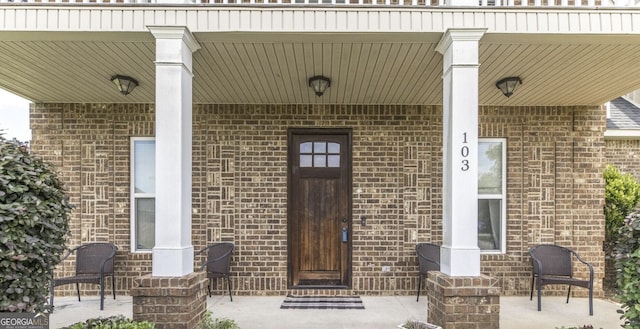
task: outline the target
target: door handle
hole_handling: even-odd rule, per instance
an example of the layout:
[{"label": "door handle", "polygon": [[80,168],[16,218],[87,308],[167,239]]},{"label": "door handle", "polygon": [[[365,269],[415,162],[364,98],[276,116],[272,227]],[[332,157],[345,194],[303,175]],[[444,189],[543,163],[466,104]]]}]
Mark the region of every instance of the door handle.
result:
[{"label": "door handle", "polygon": [[345,227],[343,227],[341,233],[341,239],[343,243],[349,242],[348,241],[348,229]]}]

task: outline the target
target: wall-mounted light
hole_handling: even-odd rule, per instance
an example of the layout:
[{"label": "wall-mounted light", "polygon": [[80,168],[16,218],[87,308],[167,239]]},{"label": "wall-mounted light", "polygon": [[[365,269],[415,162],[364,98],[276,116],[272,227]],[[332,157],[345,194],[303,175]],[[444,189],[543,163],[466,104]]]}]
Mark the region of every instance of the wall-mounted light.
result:
[{"label": "wall-mounted light", "polygon": [[313,88],[313,89],[315,93],[318,97],[323,95],[323,94],[329,86],[330,88],[331,81],[329,78],[322,76],[314,76],[310,78],[309,79],[309,87]]},{"label": "wall-mounted light", "polygon": [[130,77],[121,75],[114,75],[116,76],[112,76],[111,80],[117,87],[121,94],[125,96],[131,93],[138,85],[138,81]]},{"label": "wall-mounted light", "polygon": [[518,77],[507,77],[496,82],[496,87],[501,90],[503,94],[507,97],[509,97],[514,93],[518,86],[522,84],[522,80]]}]

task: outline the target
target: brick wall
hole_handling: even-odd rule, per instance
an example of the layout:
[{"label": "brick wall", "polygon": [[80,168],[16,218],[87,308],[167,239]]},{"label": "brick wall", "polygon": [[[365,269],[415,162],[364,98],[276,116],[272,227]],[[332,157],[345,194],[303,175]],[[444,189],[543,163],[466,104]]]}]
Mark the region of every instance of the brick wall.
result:
[{"label": "brick wall", "polygon": [[631,174],[636,180],[640,180],[640,140],[633,140],[611,139],[606,141],[606,163],[614,165],[623,173]]},{"label": "brick wall", "polygon": [[[211,105],[196,105],[194,110],[193,153],[193,243],[196,250],[213,241],[224,240],[236,243],[232,266],[234,291],[239,294],[280,295],[287,291],[287,129],[291,127],[348,127],[353,129],[353,290],[345,293],[388,294],[414,294],[417,286],[417,262],[414,249],[415,243],[424,241],[441,242],[442,115],[440,106]],[[598,107],[481,107],[480,112],[480,136],[508,138],[508,189],[507,255],[482,255],[482,271],[500,279],[504,294],[528,294],[530,262],[527,250],[531,244],[555,242],[573,247],[595,266],[597,279],[602,277],[603,203],[604,184],[601,173],[605,162],[603,133],[605,125],[604,111]],[[154,107],[146,104],[34,104],[31,110],[34,151],[57,165],[75,204],[70,245],[97,240],[112,240],[119,248],[117,259],[117,290],[127,292],[135,278],[150,272],[150,254],[130,254],[129,175],[130,137],[154,136]],[[359,226],[359,218],[367,216],[367,226]],[[63,272],[72,270],[71,263],[61,266]],[[390,266],[392,272],[382,273],[381,266]]]},{"label": "brick wall", "polygon": [[494,277],[485,276],[473,277],[452,277],[439,272],[430,272],[427,279],[428,299],[428,321],[445,329],[499,329],[500,294],[499,280]]}]

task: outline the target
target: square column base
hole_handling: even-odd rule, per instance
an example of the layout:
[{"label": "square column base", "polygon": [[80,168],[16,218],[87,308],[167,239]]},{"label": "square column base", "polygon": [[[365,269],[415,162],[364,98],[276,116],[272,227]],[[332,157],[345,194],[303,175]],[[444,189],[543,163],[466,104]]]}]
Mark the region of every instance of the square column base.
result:
[{"label": "square column base", "polygon": [[445,329],[499,329],[499,313],[500,307],[499,300],[501,291],[498,279],[483,275],[479,276],[459,276],[453,277],[440,272],[433,271],[428,273],[427,284],[428,306],[428,321]]},{"label": "square column base", "polygon": [[206,286],[207,281],[205,272],[198,272],[179,277],[155,277],[148,275],[135,279],[131,293],[133,301],[133,321],[149,321],[155,323],[155,329],[193,329],[202,318],[206,310],[207,296]]}]

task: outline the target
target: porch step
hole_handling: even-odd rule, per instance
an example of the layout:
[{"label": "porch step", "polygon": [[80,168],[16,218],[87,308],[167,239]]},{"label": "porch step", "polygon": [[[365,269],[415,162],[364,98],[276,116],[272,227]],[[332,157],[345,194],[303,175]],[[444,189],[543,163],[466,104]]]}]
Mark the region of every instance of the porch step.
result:
[{"label": "porch step", "polygon": [[333,287],[323,287],[320,286],[316,287],[289,289],[286,291],[287,295],[294,296],[355,296],[359,294],[351,289],[337,289]]}]

